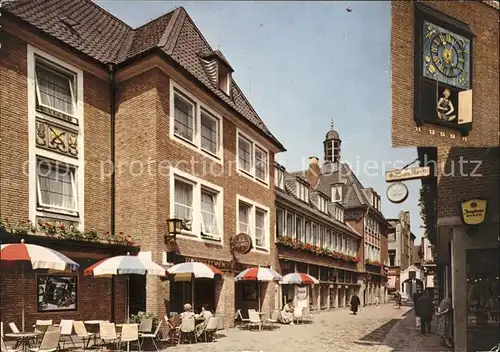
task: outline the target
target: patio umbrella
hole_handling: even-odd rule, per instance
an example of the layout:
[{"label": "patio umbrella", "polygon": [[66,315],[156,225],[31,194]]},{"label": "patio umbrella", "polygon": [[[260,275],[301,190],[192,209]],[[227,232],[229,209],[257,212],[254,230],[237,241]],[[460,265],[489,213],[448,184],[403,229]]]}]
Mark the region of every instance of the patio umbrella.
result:
[{"label": "patio umbrella", "polygon": [[260,282],[280,281],[283,279],[281,275],[275,271],[269,268],[261,267],[253,267],[255,268],[250,268],[243,271],[235,277],[235,281],[258,281],[259,283],[258,302],[260,311]]},{"label": "patio umbrella", "polygon": [[[34,270],[41,269],[45,269],[59,271],[77,271],[80,265],[61,253],[46,247],[24,243],[22,239],[20,243],[10,244],[4,244],[0,246],[0,261],[22,261],[22,282],[24,285],[24,262],[27,261],[31,262],[32,267]],[[25,322],[24,289],[22,289],[22,329],[24,333]]]},{"label": "patio umbrella", "polygon": [[111,277],[114,275],[121,275],[132,274],[156,276],[165,276],[165,269],[151,260],[142,257],[130,255],[130,253],[124,256],[117,256],[104,259],[90,266],[84,270],[84,276],[101,277]]},{"label": "patio umbrella", "polygon": [[174,265],[167,270],[168,277],[173,278],[173,280],[177,282],[182,281],[191,281],[191,296],[193,307],[194,307],[194,279],[202,278],[211,279],[220,279],[223,275],[222,271],[217,268],[213,266],[198,262],[187,262]]},{"label": "patio umbrella", "polygon": [[292,284],[307,285],[311,285],[318,284],[319,280],[308,274],[302,273],[290,273],[284,276],[283,275],[283,280],[279,283],[282,284]]}]

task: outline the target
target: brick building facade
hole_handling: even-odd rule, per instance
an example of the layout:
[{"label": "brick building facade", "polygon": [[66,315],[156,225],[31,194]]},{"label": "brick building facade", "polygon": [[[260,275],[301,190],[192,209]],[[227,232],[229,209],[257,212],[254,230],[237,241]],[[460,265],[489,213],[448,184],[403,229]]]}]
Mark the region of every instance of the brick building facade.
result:
[{"label": "brick building facade", "polygon": [[[148,310],[162,317],[166,311],[177,311],[194,296],[196,310],[204,302],[225,318],[226,325],[232,325],[235,308],[254,308],[269,311],[274,308],[277,289],[275,284],[261,285],[261,307],[257,307],[257,301],[247,297],[249,288],[234,282],[234,276],[248,266],[275,266],[275,202],[273,171],[274,154],[285,150],[249,103],[231,76],[233,69],[223,54],[212,49],[184,9],[179,8],[135,30],[91,2],[74,0],[77,12],[59,6],[58,1],[48,1],[41,5],[27,1],[10,2],[2,8],[2,49],[0,53],[1,93],[1,116],[0,217],[9,219],[10,224],[29,221],[37,227],[37,235],[45,232],[44,224],[55,227],[66,226],[84,233],[94,231],[112,239],[119,236],[127,246],[110,247],[101,257],[138,250],[130,244],[140,245],[141,254],[161,264],[186,261],[200,261],[217,265],[224,273],[223,280],[215,282],[196,282],[193,286],[177,283],[163,282],[155,278],[132,278],[131,284],[114,285],[118,302],[132,301],[133,310]],[[96,299],[109,310],[109,283],[79,278],[78,297],[98,286]],[[248,254],[240,255],[230,250],[230,238],[241,232],[251,235],[254,248]],[[175,242],[166,246],[167,220],[174,217],[183,219],[183,230]],[[60,177],[55,181],[40,178],[40,160],[48,160],[44,167]],[[78,315],[85,316],[95,310],[79,298]],[[95,258],[82,241],[80,257]],[[2,277],[2,283],[7,285],[13,272],[9,268]],[[61,194],[59,200],[48,197],[56,185]],[[72,250],[63,249],[72,257],[78,257]]]},{"label": "brick building facade", "polygon": [[387,295],[388,243],[388,234],[394,230],[382,213],[380,197],[374,189],[364,187],[350,168],[346,163],[341,162],[341,140],[337,131],[333,130],[333,122],[332,129],[328,131],[323,142],[324,148],[324,161],[321,167],[317,158],[310,158],[309,169],[291,173],[292,176],[307,180],[307,184],[317,195],[331,202],[336,206],[343,208],[343,219],[348,228],[360,237],[356,255],[359,260],[356,266],[357,274],[357,285],[354,289],[359,289],[358,294],[362,304],[373,304],[377,296],[380,302],[386,301]]},{"label": "brick building facade", "polygon": [[[424,204],[429,237],[431,244],[435,246],[436,265],[434,280],[437,302],[451,293],[453,305],[455,349],[460,350],[485,350],[497,343],[497,335],[498,322],[495,316],[498,305],[500,262],[498,247],[500,229],[499,225],[500,197],[498,186],[500,179],[500,148],[469,148],[439,147],[436,151],[427,153],[427,161],[436,171],[435,181],[426,180],[422,183],[436,182],[437,187],[427,188]],[[475,219],[479,219],[478,224],[468,224],[470,214],[474,214]],[[430,214],[429,209],[433,209],[432,201],[438,202],[434,211]],[[485,214],[481,222],[481,214]],[[481,201],[486,200],[486,205]]]},{"label": "brick building facade", "polygon": [[[499,6],[497,1],[462,1],[458,2],[436,1],[392,1],[391,50],[392,132],[392,143],[394,147],[432,146],[489,147],[499,145],[499,66],[499,29],[498,24]],[[436,112],[438,102],[444,89],[449,87],[452,94],[450,98],[455,111],[450,117],[463,110],[464,119],[470,114],[473,122],[468,125],[460,116],[450,121],[437,121]],[[459,47],[439,38],[440,30],[445,38],[449,33],[451,38],[464,38],[464,43],[470,39],[470,48],[462,48],[467,51],[465,57],[459,57]],[[471,65],[463,69],[469,80],[462,85],[454,81],[463,65]],[[468,108],[470,102],[467,97],[460,98],[463,103],[459,103],[459,91],[472,90],[472,109]],[[450,66],[440,66],[443,52],[455,52],[451,59],[447,56]],[[426,47],[426,40],[431,41],[430,48]],[[433,37],[436,43],[433,48],[432,42]],[[429,32],[425,26],[431,26]]]}]

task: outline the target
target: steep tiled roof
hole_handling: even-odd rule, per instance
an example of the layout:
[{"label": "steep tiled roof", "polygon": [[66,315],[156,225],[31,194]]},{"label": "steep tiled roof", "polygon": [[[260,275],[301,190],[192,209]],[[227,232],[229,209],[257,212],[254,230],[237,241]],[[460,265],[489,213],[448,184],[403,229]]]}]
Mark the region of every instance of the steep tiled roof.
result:
[{"label": "steep tiled roof", "polygon": [[214,94],[237,112],[259,130],[281,150],[285,151],[284,147],[269,130],[249,102],[234,80],[231,80],[231,91],[228,95],[221,91],[210,79],[201,62],[201,56],[211,53],[232,66],[220,51],[214,51],[184,9],[180,7],[135,29],[115,17],[89,0],[17,0],[4,5],[2,10],[31,25],[48,35],[57,39],[100,63],[126,64],[128,60],[153,49],[161,50],[175,61],[195,79],[200,82]]},{"label": "steep tiled roof", "polygon": [[[366,190],[349,166],[344,163],[339,163],[340,168],[337,171],[321,173],[317,187],[317,190],[328,195],[331,193],[331,184],[344,183],[346,186],[348,191],[343,194],[342,206],[346,209],[356,208],[358,207],[370,205],[370,200],[364,191]],[[291,175],[299,176],[307,178],[307,170],[303,171],[292,172]],[[380,216],[383,217],[383,216],[380,212]]]},{"label": "steep tiled roof", "polygon": [[312,215],[313,217],[333,224],[341,228],[358,236],[360,236],[358,232],[354,231],[351,227],[337,220],[329,214],[325,214],[317,209],[317,204],[315,200],[317,196],[317,192],[310,192],[310,197],[308,202],[305,202],[299,199],[296,193],[296,189],[295,182],[296,176],[284,171],[285,181],[284,179],[285,190],[275,187],[277,199],[281,198],[293,204],[297,208]]}]

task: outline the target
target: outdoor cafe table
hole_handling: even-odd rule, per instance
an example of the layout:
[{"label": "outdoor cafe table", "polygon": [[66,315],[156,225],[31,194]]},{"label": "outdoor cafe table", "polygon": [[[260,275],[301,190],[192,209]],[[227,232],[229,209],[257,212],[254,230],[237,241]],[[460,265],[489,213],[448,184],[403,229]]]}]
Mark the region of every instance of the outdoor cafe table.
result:
[{"label": "outdoor cafe table", "polygon": [[8,333],[4,335],[7,337],[16,338],[19,343],[20,343],[22,347],[22,351],[26,351],[27,350],[26,346],[29,340],[35,338],[38,334],[34,332],[21,332],[17,333]]}]

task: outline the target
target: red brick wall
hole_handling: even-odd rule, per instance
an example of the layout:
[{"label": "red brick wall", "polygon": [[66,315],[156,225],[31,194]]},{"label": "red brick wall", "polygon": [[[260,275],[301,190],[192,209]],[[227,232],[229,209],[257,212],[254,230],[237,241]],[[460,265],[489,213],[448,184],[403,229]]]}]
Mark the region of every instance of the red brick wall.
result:
[{"label": "red brick wall", "polygon": [[23,166],[28,160],[28,129],[27,80],[27,48],[25,43],[4,32],[0,29],[1,44],[0,55],[0,176],[0,217],[7,218],[13,222],[28,220],[28,177],[23,172]]},{"label": "red brick wall", "polygon": [[[270,175],[270,188],[265,188],[250,180],[236,174],[234,163],[236,156],[236,125],[225,118],[223,124],[224,166],[220,165],[200,154],[169,138],[169,114],[170,110],[169,77],[158,69],[152,69],[120,84],[116,130],[116,150],[117,164],[138,160],[144,162],[151,158],[153,170],[159,171],[151,175],[136,177],[127,172],[121,173],[117,182],[117,231],[126,231],[132,229],[143,250],[153,251],[153,258],[160,262],[162,252],[167,251],[163,236],[167,229],[167,221],[170,217],[169,173],[167,169],[157,169],[159,162],[166,161],[183,171],[190,173],[190,168],[177,162],[194,160],[195,176],[222,187],[224,191],[224,217],[223,246],[204,242],[179,238],[175,247],[181,255],[226,261],[233,259],[229,249],[229,238],[236,234],[236,195],[238,194],[268,207],[270,211],[270,231],[271,250],[269,254],[251,253],[242,256],[237,254],[237,259],[243,263],[257,265],[275,265],[274,229],[275,215],[275,202],[273,175]],[[148,284],[148,310],[164,313],[164,299],[168,299],[168,284],[152,279]],[[260,136],[243,124],[242,130],[263,144]],[[203,164],[215,174],[203,172]],[[271,154],[269,165],[273,165],[274,160]],[[272,304],[272,300],[265,300],[264,304]],[[232,290],[221,289],[228,294]],[[233,284],[228,280],[228,285]]]},{"label": "red brick wall", "polygon": [[[499,146],[499,140],[499,59],[499,30],[498,21],[499,11],[478,1],[469,1],[453,2],[452,7],[448,1],[422,1],[426,4],[469,25],[475,36],[473,43],[473,128],[466,141],[462,141],[459,132],[443,126],[428,124],[423,125],[420,132],[415,130],[416,125],[413,118],[414,58],[413,52],[414,10],[412,1],[392,1],[391,54],[392,121],[392,143],[394,147],[415,146],[431,146],[444,145],[470,147],[489,146]],[[455,140],[449,137],[450,133],[456,134]],[[430,134],[429,129],[435,130],[435,134]],[[447,136],[441,137],[440,132],[444,132]]]},{"label": "red brick wall", "polygon": [[[18,328],[22,328],[22,293],[24,294],[25,310],[25,331],[32,331],[32,327],[38,319],[43,320],[52,319],[54,323],[59,323],[61,319],[84,320],[107,319],[112,321],[111,279],[84,278],[81,271],[77,281],[77,311],[37,312],[37,284],[36,273],[25,265],[24,282],[21,282],[21,265],[13,262],[0,264],[0,283],[1,287],[0,294],[0,316],[5,325],[13,321]],[[123,322],[125,318],[126,286],[128,282],[125,278],[117,278],[115,282],[115,322]],[[9,332],[8,327],[4,325],[5,332]]]},{"label": "red brick wall", "polygon": [[[438,150],[439,174],[438,179],[438,193],[437,204],[438,218],[442,217],[461,216],[460,203],[465,200],[478,197],[489,198],[488,208],[487,212],[491,216],[499,213],[499,201],[500,197],[498,185],[500,184],[500,148],[454,148],[440,147]],[[463,160],[461,168],[460,166],[460,160]],[[477,170],[473,170],[478,166]]]},{"label": "red brick wall", "polygon": [[[11,223],[28,220],[28,195],[29,189],[27,171],[23,172],[23,167],[28,161],[28,136],[27,43],[11,35],[2,32],[2,47],[0,54],[0,109],[1,113],[0,132],[0,217],[9,218]],[[100,180],[100,163],[110,159],[110,125],[108,83],[84,72],[84,88],[85,184],[85,220],[86,230],[93,229],[104,232],[110,230],[111,211],[110,204],[110,190],[111,184],[109,179]]]}]

